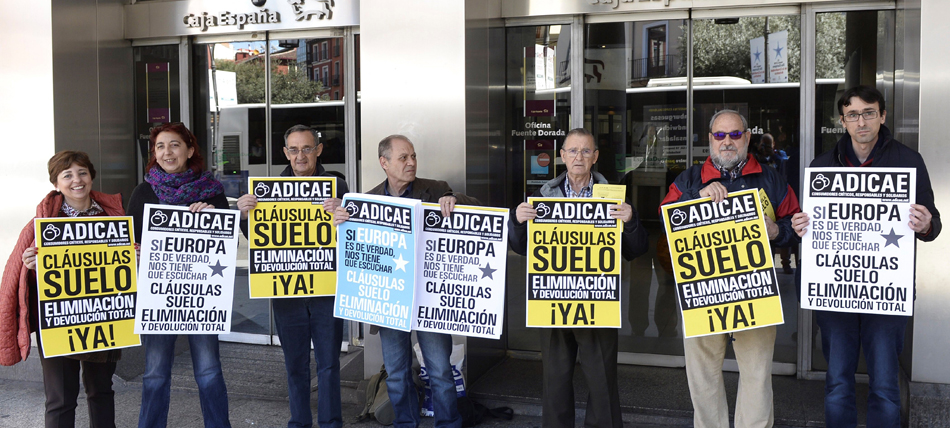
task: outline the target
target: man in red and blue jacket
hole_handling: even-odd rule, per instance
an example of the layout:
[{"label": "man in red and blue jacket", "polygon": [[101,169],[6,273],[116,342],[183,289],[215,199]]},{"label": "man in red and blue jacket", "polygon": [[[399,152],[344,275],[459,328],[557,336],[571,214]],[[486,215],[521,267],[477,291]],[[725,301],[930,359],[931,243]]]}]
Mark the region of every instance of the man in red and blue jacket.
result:
[{"label": "man in red and blue jacket", "polygon": [[[772,427],[774,419],[771,380],[772,362],[776,332],[775,325],[743,331],[688,338],[684,339],[685,357],[689,389],[694,410],[694,427],[727,428],[730,424],[722,370],[727,344],[731,336],[740,374],[735,416],[735,427]],[[710,155],[704,164],[690,167],[675,179],[661,205],[708,197],[719,203],[731,192],[753,189],[763,189],[775,207],[776,221],[764,215],[768,237],[773,246],[782,247],[797,244],[799,240],[791,225],[792,215],[800,211],[797,197],[783,175],[767,165],[760,165],[748,151],[750,132],[747,119],[734,110],[722,110],[713,115],[710,124]]]}]

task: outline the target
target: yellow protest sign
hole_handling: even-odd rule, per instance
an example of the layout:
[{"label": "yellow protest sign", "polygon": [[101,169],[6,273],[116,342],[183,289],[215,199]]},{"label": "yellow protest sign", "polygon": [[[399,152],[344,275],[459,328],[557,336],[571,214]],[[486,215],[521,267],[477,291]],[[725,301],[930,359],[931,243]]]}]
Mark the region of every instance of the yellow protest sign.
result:
[{"label": "yellow protest sign", "polygon": [[335,296],[337,261],[335,228],[332,223],[332,214],[323,209],[323,201],[336,195],[336,180],[332,177],[276,177],[272,178],[249,178],[249,187],[258,199],[258,204],[249,214],[249,285],[251,298],[283,298],[325,296]]},{"label": "yellow protest sign", "polygon": [[731,193],[721,203],[714,203],[707,198],[666,205],[662,209],[677,287],[677,294],[683,315],[685,338],[739,331],[784,323],[780,296],[760,199],[755,189]]},{"label": "yellow protest sign", "polygon": [[623,227],[620,221],[609,216],[609,207],[620,204],[620,200],[576,198],[529,198],[528,202],[535,206],[539,215],[528,223],[527,309],[526,326],[531,327],[565,328],[604,327],[621,328],[620,276],[621,268],[620,235]]},{"label": "yellow protest sign", "polygon": [[764,188],[760,188],[758,191],[758,195],[760,199],[761,204],[763,213],[769,217],[774,221],[778,220],[777,219],[774,207],[771,202]]},{"label": "yellow protest sign", "polygon": [[139,336],[133,333],[136,301],[136,262],[131,217],[77,217],[36,219],[34,223],[37,248],[37,268],[39,333],[45,358],[101,351],[140,345]]}]

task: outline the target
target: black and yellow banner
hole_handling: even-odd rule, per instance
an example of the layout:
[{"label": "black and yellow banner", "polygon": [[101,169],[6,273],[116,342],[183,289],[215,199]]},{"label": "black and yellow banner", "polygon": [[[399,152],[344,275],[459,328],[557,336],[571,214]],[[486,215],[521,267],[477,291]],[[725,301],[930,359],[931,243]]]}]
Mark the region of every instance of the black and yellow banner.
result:
[{"label": "black and yellow banner", "polygon": [[732,332],[784,323],[777,281],[760,198],[756,189],[731,193],[719,204],[706,198],[662,206],[663,217],[672,258],[678,298],[683,315],[685,338]]},{"label": "black and yellow banner", "polygon": [[35,236],[37,247],[38,318],[44,357],[51,357],[101,351],[140,345],[139,336],[133,333],[136,301],[136,258],[132,238],[132,217],[78,217],[35,219]]},{"label": "black and yellow banner", "polygon": [[620,275],[621,269],[620,236],[623,227],[620,221],[609,216],[610,207],[619,204],[620,200],[575,198],[529,198],[539,215],[528,223],[527,309],[526,326],[531,327],[568,328],[621,327]]},{"label": "black and yellow banner", "polygon": [[249,214],[249,276],[250,298],[284,298],[326,296],[335,296],[337,261],[335,228],[332,223],[332,214],[323,209],[323,202],[336,194],[336,179],[332,177],[277,177],[273,178],[249,178],[249,187],[258,200],[258,204]]}]

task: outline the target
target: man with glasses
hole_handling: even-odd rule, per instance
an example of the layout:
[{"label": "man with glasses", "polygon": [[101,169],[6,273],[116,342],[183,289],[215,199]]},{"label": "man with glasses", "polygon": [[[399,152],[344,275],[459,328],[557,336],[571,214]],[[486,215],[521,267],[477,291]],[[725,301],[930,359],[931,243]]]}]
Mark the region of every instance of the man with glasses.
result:
[{"label": "man with glasses", "polygon": [[[905,329],[909,317],[902,316],[816,311],[816,319],[821,332],[823,354],[827,362],[825,409],[826,425],[830,427],[853,427],[857,425],[857,414],[855,398],[855,375],[859,358],[859,351],[863,346],[869,378],[867,426],[899,427],[901,423],[900,415],[899,356],[902,352]],[[886,116],[884,96],[877,90],[867,86],[857,86],[846,91],[837,102],[841,121],[848,131],[833,149],[815,158],[810,167],[909,167],[917,169],[916,204],[911,204],[909,225],[917,239],[926,242],[934,240],[941,231],[940,215],[934,204],[934,195],[926,166],[920,154],[894,139],[884,123]],[[793,216],[792,225],[800,237],[806,233],[810,218],[805,212]]]},{"label": "man with glasses", "polygon": [[[573,382],[574,367],[578,359],[590,390],[586,408],[585,427],[622,427],[617,375],[618,330],[613,328],[545,328],[540,330],[543,373],[542,427],[574,427],[575,404]],[[568,133],[559,154],[567,170],[541,187],[534,196],[548,197],[591,198],[594,183],[607,184],[605,177],[591,170],[599,154],[594,138],[587,129],[577,128]],[[647,233],[641,225],[637,211],[629,204],[625,202],[611,208],[610,217],[621,219],[624,225],[621,237],[621,253],[625,259],[630,260],[645,253],[648,247]],[[537,212],[531,204],[524,202],[517,206],[510,218],[509,243],[514,251],[522,255],[527,254],[527,221],[536,218]]]},{"label": "man with glasses", "polygon": [[[322,428],[337,428],[343,426],[340,381],[340,351],[343,338],[343,320],[333,316],[334,297],[278,298],[272,300],[275,325],[284,355],[288,381],[289,402],[291,415],[288,428],[312,427],[310,353],[312,343],[317,366],[318,397],[317,402],[317,423]],[[290,163],[281,173],[281,177],[336,177],[336,194],[324,202],[324,210],[331,212],[340,205],[342,196],[348,192],[347,182],[328,173],[318,161],[323,145],[316,130],[304,125],[295,125],[287,130],[284,135],[285,146],[283,151]],[[252,194],[245,194],[239,198],[237,204],[242,216],[241,226],[244,234],[248,235],[247,215],[257,204],[257,198]]]},{"label": "man with glasses", "polygon": [[[728,342],[732,343],[740,373],[735,413],[735,428],[772,427],[774,419],[771,380],[772,362],[776,332],[775,325],[727,334],[718,334],[684,339],[687,376],[694,413],[694,426],[698,428],[726,428],[730,426],[729,413],[722,373],[722,367]],[[722,110],[713,115],[709,127],[710,155],[702,165],[694,165],[682,173],[675,179],[661,205],[709,197],[714,202],[722,202],[730,192],[760,188],[764,190],[775,207],[776,221],[764,215],[768,237],[775,248],[797,244],[798,238],[791,226],[792,215],[800,211],[797,197],[782,175],[769,166],[760,164],[748,152],[750,137],[747,119],[735,110]]]}]

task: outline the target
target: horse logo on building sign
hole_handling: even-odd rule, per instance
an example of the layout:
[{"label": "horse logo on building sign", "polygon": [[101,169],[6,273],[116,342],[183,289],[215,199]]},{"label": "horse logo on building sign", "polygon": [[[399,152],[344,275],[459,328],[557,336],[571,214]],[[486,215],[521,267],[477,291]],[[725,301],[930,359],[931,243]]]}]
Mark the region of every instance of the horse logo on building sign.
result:
[{"label": "horse logo on building sign", "polygon": [[314,0],[317,4],[316,9],[306,9],[305,2],[307,0],[287,0],[288,2],[293,8],[297,21],[308,20],[308,22],[313,15],[318,15],[318,19],[332,19],[332,9],[335,5],[335,0]]}]

